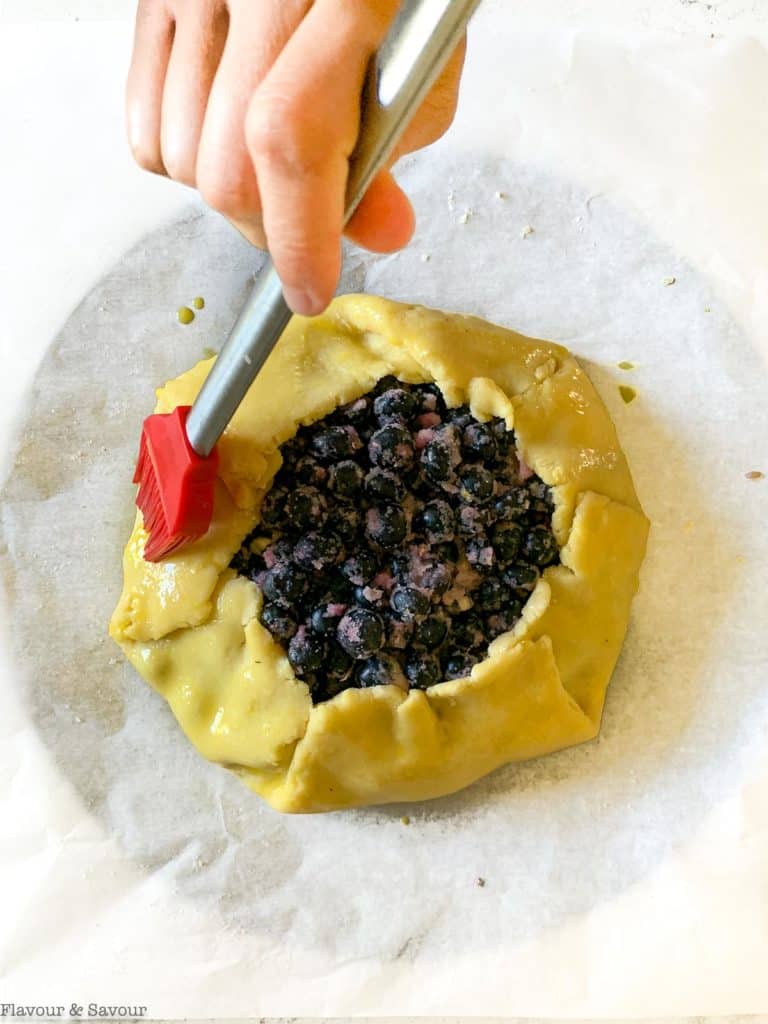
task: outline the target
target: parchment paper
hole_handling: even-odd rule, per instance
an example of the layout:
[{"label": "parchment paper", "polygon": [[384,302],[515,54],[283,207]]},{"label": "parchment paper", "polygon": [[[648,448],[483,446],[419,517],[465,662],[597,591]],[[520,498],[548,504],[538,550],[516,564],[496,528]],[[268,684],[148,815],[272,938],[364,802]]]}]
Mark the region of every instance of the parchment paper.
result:
[{"label": "parchment paper", "polygon": [[[614,944],[590,941],[597,921],[670,864],[681,848],[706,840],[716,811],[744,791],[765,754],[768,701],[766,483],[744,478],[747,471],[768,468],[765,364],[718,294],[735,283],[705,276],[615,196],[546,169],[520,148],[509,160],[478,131],[474,145],[464,109],[455,137],[402,163],[401,179],[417,205],[420,229],[407,251],[384,259],[349,251],[343,286],[470,312],[567,344],[584,359],[619,428],[653,532],[629,636],[611,687],[601,737],[593,744],[499,772],[453,798],[422,804],[291,819],[269,810],[225,771],[202,761],[183,737],[164,703],[125,665],[104,634],[120,585],[120,553],[132,519],[131,473],[140,422],[152,405],[152,388],[220,344],[259,259],[219,218],[196,209],[131,250],[82,303],[52,345],[30,398],[13,472],[2,497],[2,564],[19,675],[34,731],[90,816],[67,841],[91,844],[95,870],[86,916],[62,899],[20,920],[3,969],[14,999],[66,1003],[77,989],[112,1002],[149,1004],[151,1016],[459,1014],[620,1015],[753,1011],[768,1003],[768,985],[757,968],[749,991],[714,985],[718,963],[701,970],[702,934],[671,953],[617,928]],[[641,986],[643,972],[669,963],[672,954],[679,988]],[[190,327],[176,325],[174,309],[201,293],[207,304]],[[66,870],[66,845],[58,842],[29,853],[51,858],[51,878]],[[695,900],[678,887],[669,914],[695,922]],[[757,903],[768,894],[768,872],[755,873]],[[604,44],[580,41],[579,50],[598,60]],[[618,383],[635,386],[640,396],[626,407]],[[497,92],[495,116],[514,116]],[[615,367],[623,359],[637,364],[631,373]]]}]

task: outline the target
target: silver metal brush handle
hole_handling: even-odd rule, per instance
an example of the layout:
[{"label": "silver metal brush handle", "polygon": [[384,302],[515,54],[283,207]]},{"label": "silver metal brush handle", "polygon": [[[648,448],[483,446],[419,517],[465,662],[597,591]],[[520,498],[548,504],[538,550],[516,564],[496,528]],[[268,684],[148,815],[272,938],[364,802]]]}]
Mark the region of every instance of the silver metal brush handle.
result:
[{"label": "silver metal brush handle", "polygon": [[[351,217],[375,176],[384,166],[410,120],[458,44],[480,0],[406,0],[369,68],[361,102],[361,128],[357,146],[351,158],[345,209],[345,223]],[[187,436],[194,450],[203,457],[210,454],[281,335],[292,315],[283,297],[282,285],[269,256],[256,278],[253,288],[186,421]]]}]

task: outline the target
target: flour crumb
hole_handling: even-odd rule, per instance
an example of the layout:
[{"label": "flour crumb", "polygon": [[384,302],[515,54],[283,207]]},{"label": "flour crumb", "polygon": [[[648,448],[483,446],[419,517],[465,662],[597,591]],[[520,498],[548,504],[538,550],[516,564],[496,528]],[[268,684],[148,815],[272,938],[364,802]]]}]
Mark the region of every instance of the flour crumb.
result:
[{"label": "flour crumb", "polygon": [[451,190],[448,195],[447,202],[449,211],[453,211],[455,207],[455,191]]},{"label": "flour crumb", "polygon": [[498,190],[494,193],[494,197],[496,200],[503,201],[508,198],[508,194],[502,191]]},{"label": "flour crumb", "polygon": [[422,262],[429,262],[431,258],[431,254],[427,253],[423,253],[420,258]]},{"label": "flour crumb", "polygon": [[474,210],[471,208],[467,208],[461,215],[459,219],[459,224],[467,224],[474,214]]},{"label": "flour crumb", "polygon": [[526,224],[521,231],[520,237],[524,240],[536,232],[533,226],[529,224]]}]

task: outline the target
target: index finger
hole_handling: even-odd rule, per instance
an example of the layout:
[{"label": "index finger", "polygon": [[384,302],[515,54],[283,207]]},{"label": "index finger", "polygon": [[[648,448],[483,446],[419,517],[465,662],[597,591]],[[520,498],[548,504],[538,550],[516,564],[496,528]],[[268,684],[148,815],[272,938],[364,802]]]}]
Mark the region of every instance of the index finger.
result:
[{"label": "index finger", "polygon": [[332,296],[339,278],[348,161],[357,140],[360,112],[360,95],[367,65],[386,29],[387,20],[367,4],[350,4],[336,0],[314,5],[254,96],[247,119],[247,138],[261,193],[266,240],[289,304],[297,312],[312,316],[322,311]]}]

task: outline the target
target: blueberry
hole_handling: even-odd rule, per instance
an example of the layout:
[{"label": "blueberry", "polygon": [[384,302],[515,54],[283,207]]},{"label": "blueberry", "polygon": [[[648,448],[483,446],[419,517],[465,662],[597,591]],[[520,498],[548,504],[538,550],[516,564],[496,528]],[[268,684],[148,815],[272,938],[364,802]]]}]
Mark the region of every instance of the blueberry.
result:
[{"label": "blueberry", "polygon": [[442,416],[446,410],[445,399],[438,385],[434,383],[427,383],[429,384],[420,385],[417,390],[421,399],[421,407],[423,412],[434,412]]},{"label": "blueberry", "polygon": [[465,501],[474,502],[483,502],[493,494],[494,483],[492,474],[485,467],[472,465],[465,467],[460,476],[461,496]]},{"label": "blueberry", "polygon": [[409,386],[400,382],[396,376],[389,374],[379,379],[373,389],[372,394],[374,398],[390,389],[397,388],[408,388]]},{"label": "blueberry", "polygon": [[305,455],[296,462],[293,472],[295,479],[301,483],[313,486],[324,486],[328,476],[328,472],[326,468],[319,463],[316,459],[309,455]]},{"label": "blueberry", "polygon": [[396,659],[390,655],[380,654],[367,659],[358,665],[355,675],[359,686],[365,688],[380,685],[397,684],[402,678],[402,671]]},{"label": "blueberry", "polygon": [[522,529],[518,525],[503,522],[496,525],[492,534],[492,542],[496,555],[497,561],[501,564],[507,564],[513,561],[519,553],[523,537]]},{"label": "blueberry", "polygon": [[442,675],[440,664],[437,658],[431,655],[419,652],[412,652],[407,658],[405,664],[405,674],[412,688],[425,689],[441,681]]},{"label": "blueberry", "polygon": [[338,643],[332,640],[327,645],[327,650],[326,661],[324,667],[327,677],[331,679],[343,679],[349,675],[353,665],[353,661],[347,653],[340,647]]},{"label": "blueberry", "polygon": [[467,459],[480,461],[484,463],[490,463],[494,461],[497,455],[497,444],[491,425],[475,422],[465,427],[462,436],[462,451]]},{"label": "blueberry", "polygon": [[263,550],[262,557],[266,568],[271,569],[274,565],[288,562],[292,559],[293,547],[292,543],[285,538],[279,538],[271,543]]},{"label": "blueberry", "polygon": [[449,541],[453,539],[455,525],[453,509],[446,501],[438,499],[426,505],[421,514],[421,523],[430,541],[434,543],[440,543]]},{"label": "blueberry", "polygon": [[368,444],[368,452],[371,463],[381,468],[402,472],[407,470],[412,466],[414,457],[413,439],[410,431],[397,424],[387,424],[374,432]]},{"label": "blueberry", "polygon": [[509,599],[509,592],[499,577],[495,576],[487,576],[480,584],[473,594],[476,607],[483,611],[498,611]]},{"label": "blueberry", "polygon": [[487,511],[474,505],[461,505],[457,511],[456,518],[456,532],[465,539],[476,538],[484,534],[487,524]]},{"label": "blueberry", "polygon": [[429,560],[420,560],[411,573],[411,581],[433,599],[441,597],[451,586],[456,572],[456,563],[441,561],[431,555]]},{"label": "blueberry", "polygon": [[384,548],[394,548],[404,540],[407,530],[407,524],[405,515],[402,509],[395,505],[383,505],[369,508],[366,513],[366,534],[369,540]]},{"label": "blueberry", "polygon": [[311,673],[321,668],[325,659],[326,651],[325,644],[321,638],[307,631],[305,627],[301,627],[289,643],[287,653],[290,664],[298,674]]},{"label": "blueberry", "polygon": [[382,619],[374,612],[364,608],[354,607],[346,612],[340,621],[337,630],[337,639],[342,648],[352,657],[359,660],[369,657],[378,652],[382,645],[384,637],[384,630]]},{"label": "blueberry", "polygon": [[523,488],[515,487],[498,496],[492,503],[492,513],[495,518],[502,521],[511,521],[521,518],[528,509],[530,502],[530,498],[528,494]]},{"label": "blueberry", "polygon": [[508,631],[513,628],[520,616],[521,606],[518,602],[515,603],[489,615],[486,620],[486,635],[489,642],[503,633]]},{"label": "blueberry", "polygon": [[364,477],[364,471],[357,463],[351,460],[344,460],[330,467],[329,482],[329,487],[333,492],[342,497],[353,497],[361,488]]},{"label": "blueberry", "polygon": [[344,550],[341,541],[337,535],[331,532],[323,533],[316,531],[310,531],[299,538],[294,549],[293,556],[295,563],[307,571],[324,572],[344,558]]},{"label": "blueberry", "polygon": [[465,552],[467,560],[470,566],[482,572],[489,570],[494,567],[496,563],[495,552],[487,537],[480,535],[467,541],[465,548]]},{"label": "blueberry", "polygon": [[374,467],[365,477],[364,484],[365,492],[369,497],[395,503],[400,502],[405,495],[405,485],[401,477],[390,471]]},{"label": "blueberry", "polygon": [[490,427],[496,442],[498,456],[505,456],[512,446],[514,441],[514,436],[513,432],[508,430],[506,422],[502,417],[494,417],[490,422]]},{"label": "blueberry", "polygon": [[409,553],[404,551],[399,551],[392,555],[389,563],[392,575],[395,579],[404,580],[408,578],[411,568],[411,559]]},{"label": "blueberry", "polygon": [[505,584],[511,589],[516,590],[532,591],[537,583],[539,576],[539,571],[536,567],[523,563],[517,563],[517,564],[504,570],[502,577]]},{"label": "blueberry", "polygon": [[448,632],[449,622],[448,618],[440,614],[431,614],[414,627],[413,644],[430,649],[434,649],[438,647],[444,642]]},{"label": "blueberry", "polygon": [[446,421],[451,423],[463,430],[468,425],[472,422],[472,418],[469,406],[465,405],[461,405],[447,410],[444,417]]},{"label": "blueberry", "polygon": [[321,635],[331,634],[335,635],[338,624],[343,614],[343,610],[339,611],[336,606],[324,604],[317,607],[312,611],[310,618],[310,624],[313,631]]},{"label": "blueberry", "polygon": [[452,463],[450,447],[443,437],[436,437],[423,448],[421,454],[421,465],[426,476],[435,483],[441,483],[449,480],[452,475]]},{"label": "blueberry", "polygon": [[282,608],[276,604],[265,602],[260,617],[260,622],[270,633],[276,639],[284,642],[290,640],[297,630],[297,622]]},{"label": "blueberry", "polygon": [[263,591],[267,599],[285,608],[290,608],[300,599],[307,589],[307,579],[305,574],[298,568],[290,564],[279,563],[267,572],[263,584]]},{"label": "blueberry", "polygon": [[280,523],[284,515],[285,504],[288,496],[283,488],[273,488],[266,495],[262,504],[260,512],[261,522],[268,526],[274,526]]},{"label": "blueberry", "polygon": [[402,621],[412,623],[424,618],[430,611],[430,599],[414,587],[398,586],[393,590],[390,600],[390,604],[393,610]]},{"label": "blueberry", "polygon": [[316,528],[321,525],[326,515],[327,505],[325,498],[316,488],[305,485],[297,486],[289,495],[285,507],[285,528],[298,532],[302,532],[308,529]]},{"label": "blueberry", "polygon": [[400,387],[388,389],[376,397],[373,407],[375,416],[383,423],[391,421],[402,421],[407,420],[414,415],[417,405],[415,397],[409,392]]},{"label": "blueberry", "polygon": [[376,574],[377,568],[377,560],[371,553],[365,550],[362,550],[355,555],[348,558],[341,567],[342,574],[352,583],[356,585],[362,585],[368,582]]},{"label": "blueberry", "polygon": [[474,664],[476,664],[478,659],[470,655],[463,653],[454,653],[443,660],[443,672],[445,679],[450,680],[458,679],[468,677]]},{"label": "blueberry", "polygon": [[333,509],[330,515],[330,524],[344,543],[348,545],[354,541],[362,523],[362,513],[354,503],[338,502]]},{"label": "blueberry", "polygon": [[464,652],[484,646],[485,640],[485,635],[481,619],[473,611],[454,618],[451,625],[451,642],[453,647]]},{"label": "blueberry", "polygon": [[340,421],[346,421],[359,428],[369,418],[371,411],[371,399],[367,396],[363,396],[341,407],[337,411],[337,415]]},{"label": "blueberry", "polygon": [[522,548],[522,556],[524,560],[539,566],[547,566],[556,560],[558,553],[557,541],[549,528],[539,525],[532,528],[525,537]]},{"label": "blueberry", "polygon": [[348,425],[335,425],[321,429],[312,437],[312,449],[317,457],[327,462],[335,462],[349,458],[362,449],[362,443],[355,427]]}]

